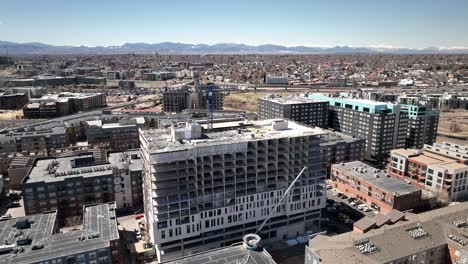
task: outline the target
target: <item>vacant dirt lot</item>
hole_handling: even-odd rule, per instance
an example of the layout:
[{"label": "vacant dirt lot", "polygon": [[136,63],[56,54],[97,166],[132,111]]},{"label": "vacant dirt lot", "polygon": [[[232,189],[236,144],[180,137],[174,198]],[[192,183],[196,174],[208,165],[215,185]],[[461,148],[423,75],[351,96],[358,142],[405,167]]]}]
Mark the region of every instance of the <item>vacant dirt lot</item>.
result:
[{"label": "vacant dirt lot", "polygon": [[[224,110],[242,110],[248,112],[255,112],[257,107],[257,99],[273,93],[269,92],[245,92],[243,93],[239,93],[231,94],[225,97],[224,102]],[[293,95],[298,93],[292,93],[286,92],[280,91],[282,92],[276,92],[274,93],[282,96],[289,95]]]},{"label": "vacant dirt lot", "polygon": [[468,110],[451,110],[449,111],[441,112],[440,115],[437,141],[440,142],[444,141],[448,141],[461,144],[467,144],[468,136]]}]

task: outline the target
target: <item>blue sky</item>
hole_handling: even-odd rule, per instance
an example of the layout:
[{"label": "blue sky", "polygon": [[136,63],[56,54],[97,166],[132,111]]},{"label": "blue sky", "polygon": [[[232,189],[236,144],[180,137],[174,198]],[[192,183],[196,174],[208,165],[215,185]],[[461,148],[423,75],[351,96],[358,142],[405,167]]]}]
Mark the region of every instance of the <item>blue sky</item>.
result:
[{"label": "blue sky", "polygon": [[168,41],[173,42],[212,44],[216,43],[277,44],[289,46],[301,45],[310,46],[332,46],[341,45],[422,48],[427,47],[468,47],[468,0],[300,0],[164,0],[119,1],[103,0],[0,0],[0,40],[20,42],[40,42],[58,45],[120,45],[127,42],[140,42],[155,43]]}]

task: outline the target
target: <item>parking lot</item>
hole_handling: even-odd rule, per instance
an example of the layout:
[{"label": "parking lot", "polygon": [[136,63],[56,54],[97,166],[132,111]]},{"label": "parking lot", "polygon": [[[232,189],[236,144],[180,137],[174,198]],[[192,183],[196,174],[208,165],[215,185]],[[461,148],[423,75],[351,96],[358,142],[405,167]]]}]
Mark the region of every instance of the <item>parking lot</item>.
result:
[{"label": "parking lot", "polygon": [[[349,197],[343,196],[333,189],[329,189],[327,192],[327,204],[326,208],[322,210],[322,228],[326,229],[329,235],[339,234],[347,232],[352,231],[353,226],[354,222],[359,221],[362,217],[367,216],[373,217],[375,214],[374,210],[368,209],[363,209],[368,207],[363,205],[359,206],[359,201],[353,199],[349,199]],[[357,208],[361,208],[361,210]]]},{"label": "parking lot", "polygon": [[8,217],[15,218],[25,216],[25,214],[23,200],[19,195],[16,195],[10,194],[2,200],[2,202],[0,206],[0,216],[4,217]]}]

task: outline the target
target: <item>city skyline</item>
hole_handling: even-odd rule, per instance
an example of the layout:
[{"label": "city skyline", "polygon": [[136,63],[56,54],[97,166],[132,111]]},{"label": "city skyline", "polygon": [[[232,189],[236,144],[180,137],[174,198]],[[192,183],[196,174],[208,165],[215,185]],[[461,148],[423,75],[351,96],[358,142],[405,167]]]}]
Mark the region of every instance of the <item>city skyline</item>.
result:
[{"label": "city skyline", "polygon": [[357,4],[346,1],[338,1],[332,5],[324,2],[296,0],[286,4],[282,1],[254,1],[218,2],[210,0],[196,2],[184,1],[178,5],[157,1],[141,1],[137,3],[112,3],[84,1],[63,3],[55,0],[36,2],[19,3],[11,2],[3,3],[0,13],[0,30],[1,40],[24,43],[39,42],[53,45],[86,46],[110,46],[141,42],[150,43],[170,42],[195,44],[238,43],[249,45],[271,44],[289,46],[326,47],[342,46],[384,48],[467,48],[468,36],[461,33],[468,25],[464,15],[468,9],[468,2],[456,0],[432,3],[422,0],[408,2],[396,1],[389,3],[378,1],[361,1]]}]

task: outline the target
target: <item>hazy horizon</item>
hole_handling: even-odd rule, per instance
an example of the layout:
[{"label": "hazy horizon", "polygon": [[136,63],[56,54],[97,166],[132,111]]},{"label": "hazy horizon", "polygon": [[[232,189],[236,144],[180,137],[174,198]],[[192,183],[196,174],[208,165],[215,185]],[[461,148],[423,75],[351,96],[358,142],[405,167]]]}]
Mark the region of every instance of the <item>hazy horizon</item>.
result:
[{"label": "hazy horizon", "polygon": [[463,34],[468,26],[468,20],[464,19],[468,10],[468,2],[463,0],[435,1],[424,0],[404,1],[399,0],[386,2],[366,0],[355,2],[339,0],[333,2],[296,0],[286,2],[277,0],[235,1],[228,2],[211,0],[170,2],[145,0],[132,2],[82,1],[62,1],[56,0],[30,1],[5,1],[0,12],[0,40],[23,43],[35,42],[63,46],[114,46],[126,43],[154,43],[169,42],[195,44],[238,43],[255,46],[266,44],[289,46],[331,47],[335,46],[420,49],[430,47],[447,48],[468,47],[468,34]]}]

